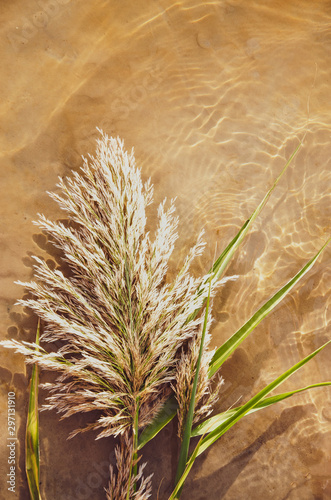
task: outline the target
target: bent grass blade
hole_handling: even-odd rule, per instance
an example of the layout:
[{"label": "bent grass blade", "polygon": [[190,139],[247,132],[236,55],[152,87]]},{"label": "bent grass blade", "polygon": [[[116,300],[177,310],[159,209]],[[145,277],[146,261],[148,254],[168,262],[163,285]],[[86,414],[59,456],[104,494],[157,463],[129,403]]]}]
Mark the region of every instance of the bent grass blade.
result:
[{"label": "bent grass blade", "polygon": [[200,439],[190,458],[187,463],[184,473],[178,482],[174,490],[169,498],[171,500],[178,498],[178,492],[183,485],[186,478],[191,469],[196,458],[215,442],[252,409],[272,391],[315,356],[331,342],[331,340],[324,344],[319,348],[286,371],[263,389],[244,405],[240,407],[216,428]]},{"label": "bent grass blade", "polygon": [[331,240],[330,237],[313,258],[284,286],[277,292],[233,335],[220,347],[216,351],[210,363],[209,375],[211,378],[232,353],[240,344],[258,325],[279,303],[290,291],[296,284],[312,267],[322,252]]},{"label": "bent grass blade", "polygon": [[[231,259],[251,227],[251,226],[266,204],[276,186],[289,166],[302,145],[301,141],[292,154],[280,173],[275,180],[273,184],[260,203],[249,218],[243,225],[239,231],[222,253],[214,263],[209,272],[211,274],[213,274],[213,280],[216,281],[221,277]],[[186,321],[190,321],[196,317],[199,313],[200,309],[197,309]],[[200,292],[200,286],[197,291],[198,295]]]},{"label": "bent grass blade", "polygon": [[[192,431],[191,436],[194,437],[204,435],[208,432],[215,430],[218,426],[226,421],[238,411],[242,408],[242,406],[225,411],[212,417],[195,427]],[[311,389],[323,387],[327,386],[331,386],[331,382],[323,382],[321,383],[313,384],[305,387],[284,393],[276,395],[271,397],[265,398],[250,410],[246,414],[246,416],[257,411],[268,407],[281,401],[285,400],[290,397],[294,395]]]},{"label": "bent grass blade", "polygon": [[[39,372],[38,366],[35,364],[32,369],[29,404],[26,431],[26,451],[25,455],[26,461],[26,472],[31,500],[41,500],[39,488],[39,430],[38,407],[38,394]],[[40,322],[38,322],[36,337],[36,344],[39,345],[40,326]]]}]

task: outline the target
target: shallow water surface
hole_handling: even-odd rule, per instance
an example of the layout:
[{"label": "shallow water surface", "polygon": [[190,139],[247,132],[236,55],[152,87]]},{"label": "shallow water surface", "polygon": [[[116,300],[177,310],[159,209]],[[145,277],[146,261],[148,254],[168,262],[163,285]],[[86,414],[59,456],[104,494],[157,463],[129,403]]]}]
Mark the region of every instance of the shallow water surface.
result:
[{"label": "shallow water surface", "polygon": [[[180,234],[169,273],[173,274],[203,226],[208,247],[193,269],[196,274],[207,272],[216,252],[223,249],[252,212],[300,140],[305,139],[298,155],[226,272],[240,277],[224,286],[214,301],[213,345],[218,345],[241,326],[253,312],[312,257],[330,234],[330,116],[331,5],[328,0],[227,1],[157,0],[151,2],[52,0],[41,2],[17,0],[2,6],[1,46],[2,76],[0,84],[2,202],[1,207],[1,315],[2,337],[34,339],[36,321],[14,304],[23,291],[14,281],[31,279],[33,253],[56,263],[57,253],[32,223],[39,211],[54,219],[62,216],[45,191],[55,189],[57,178],[80,168],[82,154],[93,153],[98,126],[109,134],[123,137],[128,148],[134,147],[144,180],[150,176],[155,186],[155,202],[150,212],[151,228],[155,220],[155,206],[165,197],[176,198]],[[198,461],[183,492],[182,500],[228,500],[254,498],[261,500],[326,500],[331,498],[330,462],[331,448],[331,390],[325,388],[309,391],[247,418],[232,429]],[[244,400],[328,339],[329,312],[330,250],[326,250],[308,276],[241,346],[221,370],[225,381],[217,407],[221,411]],[[57,415],[46,412],[41,415],[41,484],[43,500],[103,500],[108,475],[107,462],[113,459],[113,441],[93,441],[93,436],[82,435],[69,442],[66,438],[84,416],[60,422]],[[0,490],[0,500],[28,498],[24,472],[24,428],[28,397],[27,386],[29,373],[20,356],[1,350],[1,440],[0,467],[2,481],[7,473],[7,392],[15,389],[17,402],[18,452],[17,494],[9,497],[4,485]],[[152,498],[167,499],[171,491],[170,475],[175,473],[176,446],[175,429],[170,425],[144,452],[154,472]],[[330,350],[325,350],[283,386],[281,392],[331,378]]]}]

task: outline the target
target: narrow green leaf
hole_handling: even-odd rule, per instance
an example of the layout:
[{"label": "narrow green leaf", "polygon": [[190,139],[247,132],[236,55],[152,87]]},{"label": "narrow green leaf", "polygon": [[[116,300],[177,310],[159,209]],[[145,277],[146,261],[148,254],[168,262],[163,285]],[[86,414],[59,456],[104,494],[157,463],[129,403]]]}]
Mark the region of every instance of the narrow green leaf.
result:
[{"label": "narrow green leaf", "polygon": [[202,453],[207,448],[230,428],[252,408],[256,406],[264,397],[277,387],[311,359],[329,344],[330,340],[312,353],[303,359],[286,371],[263,389],[249,401],[244,405],[238,409],[236,413],[228,419],[216,429],[208,434],[204,439],[198,454]]},{"label": "narrow green leaf", "polygon": [[[286,399],[294,395],[307,390],[331,385],[331,382],[324,382],[320,383],[314,384],[302,388],[291,391],[266,398],[262,399],[257,405],[247,412],[246,416],[252,413],[270,406]],[[236,413],[241,407],[241,406],[226,411],[212,417],[195,427],[192,431],[191,436],[194,437],[205,434],[214,430],[221,424]]]},{"label": "narrow green leaf", "polygon": [[315,351],[290,368],[263,389],[244,405],[239,408],[217,427],[212,431],[200,439],[191,456],[187,463],[184,473],[178,482],[169,500],[177,499],[177,493],[183,485],[186,478],[191,469],[196,458],[201,454],[224,434],[238,421],[242,418],[272,391],[299,369],[328,345],[331,341],[328,341]]},{"label": "narrow green leaf", "polygon": [[[194,414],[194,410],[196,402],[196,395],[198,383],[201,362],[203,351],[208,319],[210,297],[211,287],[211,282],[209,285],[209,291],[207,299],[206,306],[204,321],[200,344],[194,379],[193,384],[192,391],[188,413],[186,419],[183,437],[177,468],[175,483],[175,485],[184,472],[188,456]],[[180,495],[180,492],[178,492],[178,499]]]},{"label": "narrow green leaf", "polygon": [[[260,203],[249,218],[243,225],[239,231],[214,263],[209,272],[209,273],[213,273],[213,280],[217,281],[221,277],[233,255],[240,245],[251,227],[251,226],[266,204],[273,191],[302,145],[301,141],[292,154],[273,184]],[[197,309],[186,321],[190,321],[196,317],[199,313],[200,309]],[[197,291],[198,295],[200,291],[200,286]]]},{"label": "narrow green leaf", "polygon": [[[26,433],[26,448],[25,452],[26,458],[26,472],[31,500],[41,500],[39,488],[39,430],[38,407],[38,393],[39,373],[38,366],[34,365],[32,369],[32,374],[30,384],[30,393]],[[39,321],[38,324],[36,338],[36,344],[39,345],[40,323]]]},{"label": "narrow green leaf", "polygon": [[258,325],[279,303],[290,291],[296,284],[312,267],[331,239],[330,237],[323,246],[311,260],[283,287],[277,292],[233,335],[220,347],[216,351],[210,363],[209,376],[212,377],[215,373],[228,358],[232,353],[240,344]]},{"label": "narrow green leaf", "polygon": [[139,450],[152,439],[173,419],[177,412],[178,406],[175,396],[170,396],[163,406],[161,410],[155,418],[152,423],[145,428],[140,435],[138,441],[138,450]]}]

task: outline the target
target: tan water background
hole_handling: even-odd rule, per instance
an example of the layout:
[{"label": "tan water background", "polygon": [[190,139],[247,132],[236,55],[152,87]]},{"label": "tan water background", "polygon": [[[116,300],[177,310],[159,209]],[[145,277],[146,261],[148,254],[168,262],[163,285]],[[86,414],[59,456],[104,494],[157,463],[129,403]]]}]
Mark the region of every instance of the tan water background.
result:
[{"label": "tan water background", "polygon": [[[81,154],[93,153],[97,126],[124,139],[127,148],[134,147],[144,180],[150,175],[155,186],[155,206],[165,197],[176,197],[180,236],[173,258],[170,273],[174,272],[203,226],[208,244],[203,257],[195,264],[194,273],[207,272],[217,249],[220,253],[255,208],[301,138],[307,133],[301,150],[226,273],[240,275],[237,281],[224,286],[214,304],[213,346],[219,345],[248,319],[252,313],[314,255],[330,233],[331,4],[329,0],[227,1],[166,0],[144,1],[13,0],[1,3],[0,53],[1,57],[0,105],[1,125],[1,338],[34,339],[37,320],[13,304],[24,294],[14,280],[26,281],[32,278],[31,255],[36,254],[56,263],[58,255],[33,223],[39,211],[56,220],[62,215],[45,191],[54,190],[58,176],[69,175],[81,165]],[[324,387],[298,396],[242,420],[198,461],[182,494],[183,500],[247,500],[331,500],[331,391]],[[226,381],[217,406],[219,411],[244,401],[285,370],[327,340],[330,321],[330,250],[326,250],[308,276],[242,345],[221,371]],[[56,414],[47,412],[41,414],[41,487],[43,500],[102,500],[107,482],[107,461],[113,458],[113,440],[94,441],[93,433],[66,440],[68,433],[77,427],[80,416],[60,422]],[[27,407],[29,373],[21,357],[1,348],[1,403],[0,499],[29,499],[24,471],[24,430]],[[168,499],[175,470],[177,449],[174,427],[170,425],[145,451],[148,473],[154,472],[152,499]],[[18,431],[16,493],[7,492],[7,391],[16,391]],[[281,388],[285,391],[312,383],[331,379],[330,349],[326,349]]]}]

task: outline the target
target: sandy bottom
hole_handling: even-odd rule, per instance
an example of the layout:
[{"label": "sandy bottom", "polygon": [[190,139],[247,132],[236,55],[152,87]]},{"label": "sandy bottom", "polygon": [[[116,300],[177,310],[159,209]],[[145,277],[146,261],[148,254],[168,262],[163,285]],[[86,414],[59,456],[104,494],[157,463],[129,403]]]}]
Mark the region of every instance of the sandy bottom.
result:
[{"label": "sandy bottom", "polygon": [[[127,148],[134,146],[144,179],[150,176],[155,186],[155,205],[165,197],[177,197],[180,236],[173,258],[173,271],[204,226],[209,246],[195,266],[196,273],[208,270],[216,250],[221,251],[252,212],[292,151],[305,134],[303,147],[227,271],[240,277],[221,291],[214,305],[213,343],[218,346],[243,323],[320,248],[330,232],[330,105],[331,9],[329,0],[228,1],[158,0],[152,2],[55,0],[31,1],[16,0],[2,4],[0,105],[1,127],[1,288],[0,315],[2,338],[33,339],[37,321],[14,304],[24,293],[14,280],[28,281],[32,276],[31,255],[37,254],[56,263],[59,256],[32,222],[40,211],[55,220],[62,215],[45,191],[54,190],[57,178],[80,168],[82,154],[93,153],[97,125],[109,133],[124,138]],[[298,500],[331,499],[330,461],[331,447],[331,390],[323,388],[310,391],[243,420],[198,461],[182,495],[183,500],[225,499]],[[262,324],[222,368],[225,383],[218,405],[219,411],[246,399],[327,339],[330,267],[330,250],[326,250],[308,276]],[[93,434],[66,441],[67,434],[88,417],[73,418],[60,423],[55,413],[41,413],[41,486],[43,500],[103,500],[108,475],[107,462],[113,459],[113,440],[94,441]],[[29,498],[24,472],[24,430],[27,406],[29,373],[21,357],[1,349],[0,500]],[[171,425],[146,449],[145,457],[151,461],[147,471],[154,471],[154,498],[167,499],[171,489],[170,475],[174,474],[177,449],[174,429]],[[8,458],[7,395],[10,390],[16,393],[17,454],[16,495],[7,491]],[[281,392],[331,378],[330,350],[325,350],[282,387]]]}]

